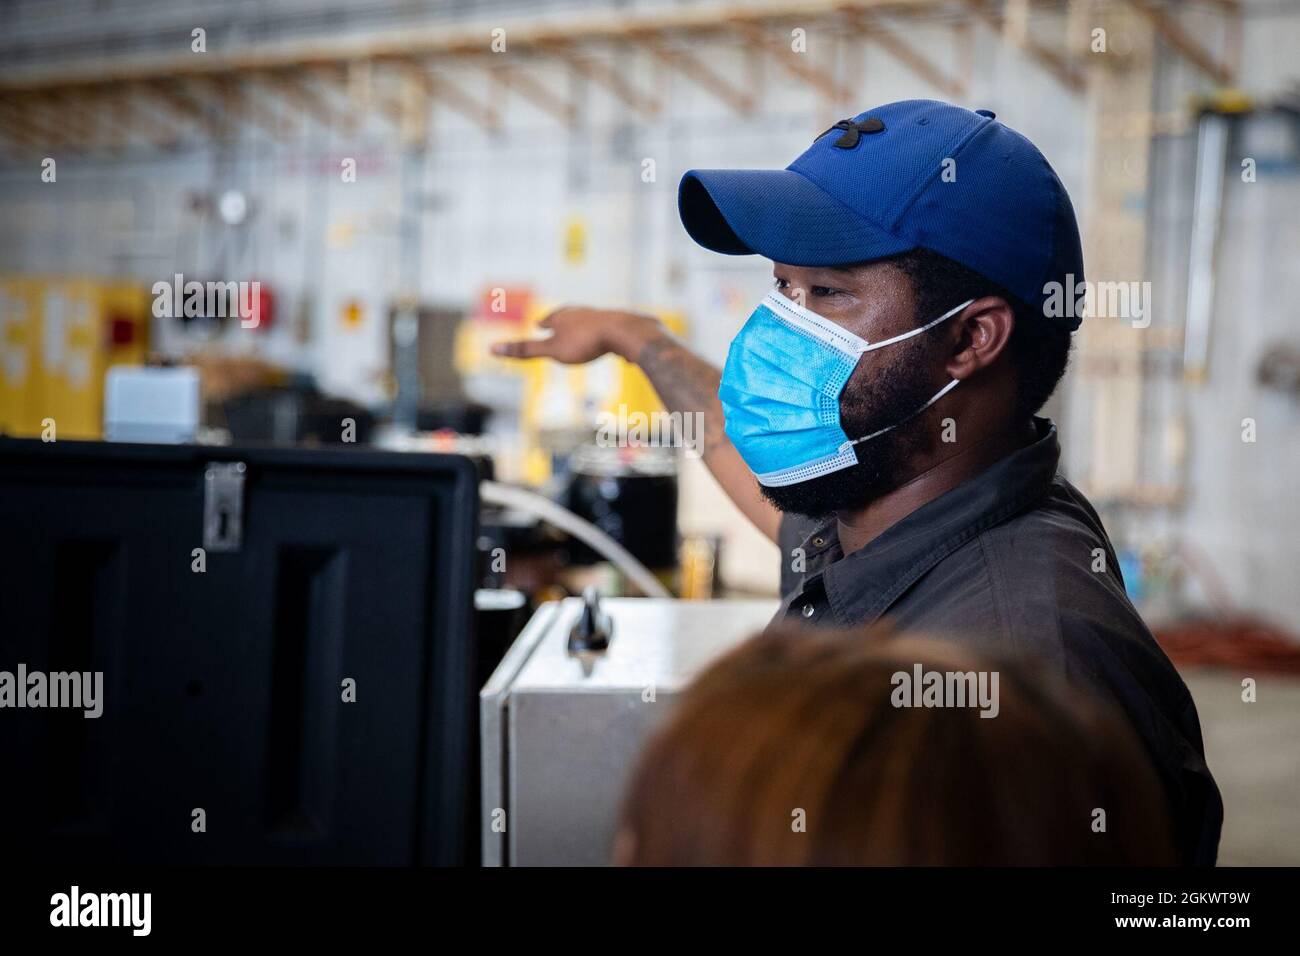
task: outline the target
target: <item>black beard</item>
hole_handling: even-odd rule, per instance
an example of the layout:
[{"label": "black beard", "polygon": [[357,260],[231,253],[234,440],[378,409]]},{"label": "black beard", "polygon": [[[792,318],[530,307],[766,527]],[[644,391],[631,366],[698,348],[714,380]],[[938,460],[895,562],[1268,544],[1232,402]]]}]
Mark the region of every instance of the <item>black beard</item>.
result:
[{"label": "black beard", "polygon": [[836,513],[860,510],[912,478],[910,462],[934,445],[927,414],[915,414],[938,390],[928,370],[929,335],[923,334],[897,346],[894,364],[873,374],[869,380],[861,365],[855,370],[840,397],[841,423],[849,438],[867,435],[894,424],[898,426],[868,441],[855,445],[857,465],[784,487],[759,487],[764,497],[780,511],[822,520]]}]

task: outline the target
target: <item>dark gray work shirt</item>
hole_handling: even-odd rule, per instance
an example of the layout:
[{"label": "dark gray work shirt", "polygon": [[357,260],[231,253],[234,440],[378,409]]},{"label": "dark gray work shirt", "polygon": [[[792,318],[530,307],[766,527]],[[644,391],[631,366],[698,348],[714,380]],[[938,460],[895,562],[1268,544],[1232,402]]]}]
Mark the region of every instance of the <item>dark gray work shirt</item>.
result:
[{"label": "dark gray work shirt", "polygon": [[[1128,599],[1111,544],[1092,505],[1057,472],[1060,450],[1055,425],[1045,419],[1034,419],[1039,439],[994,464],[988,470],[916,510],[858,551],[844,556],[838,542],[835,519],[822,524],[788,516],[781,523],[783,615],[792,620],[833,627],[858,627],[886,618],[896,628],[956,639],[978,649],[1037,656],[1073,682],[1121,707],[1143,740],[1170,797],[1180,855],[1184,862],[1209,865],[1215,863],[1223,813],[1221,796],[1205,761],[1198,715],[1188,689]],[[1104,549],[1104,570],[1094,571],[1097,548]]]}]

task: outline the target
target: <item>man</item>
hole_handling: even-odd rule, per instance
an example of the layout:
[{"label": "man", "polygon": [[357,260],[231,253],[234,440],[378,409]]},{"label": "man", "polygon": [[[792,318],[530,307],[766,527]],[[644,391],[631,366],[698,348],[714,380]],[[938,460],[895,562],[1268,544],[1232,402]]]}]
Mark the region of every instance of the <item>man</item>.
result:
[{"label": "man", "polygon": [[1070,199],[1049,164],[1032,144],[984,110],[973,112],[935,101],[902,101],[835,124],[785,170],[691,170],[682,178],[678,211],[693,240],[724,255],[758,254],[774,261],[775,288],[736,336],[722,373],[694,355],[649,316],[572,307],[548,316],[549,339],[506,344],[499,354],[583,363],[611,351],[641,366],[671,410],[707,414],[704,461],[739,508],[783,549],[784,616],[816,624],[850,627],[881,620],[997,652],[1025,653],[1045,660],[1064,677],[1123,708],[1143,742],[1168,794],[1181,860],[1213,864],[1222,820],[1222,799],[1205,763],[1198,717],[1190,694],[1127,598],[1112,547],[1092,506],[1057,473],[1059,446],[1054,424],[1036,415],[1065,371],[1076,311],[1057,306],[1084,274],[1079,234]]}]

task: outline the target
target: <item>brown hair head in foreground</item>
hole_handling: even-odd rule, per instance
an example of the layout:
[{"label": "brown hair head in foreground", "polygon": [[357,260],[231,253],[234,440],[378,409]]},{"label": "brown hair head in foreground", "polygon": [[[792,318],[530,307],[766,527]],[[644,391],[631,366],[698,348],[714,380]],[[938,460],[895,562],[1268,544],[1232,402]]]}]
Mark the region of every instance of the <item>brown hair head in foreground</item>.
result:
[{"label": "brown hair head in foreground", "polygon": [[[778,627],[752,640],[710,666],[684,694],[667,724],[651,739],[630,782],[614,862],[635,865],[1170,865],[1175,859],[1164,792],[1138,741],[1122,717],[1029,664],[986,660],[949,642],[874,632],[840,633]],[[996,717],[992,707],[895,707],[903,694],[901,673],[913,675],[922,672],[997,674]]]}]

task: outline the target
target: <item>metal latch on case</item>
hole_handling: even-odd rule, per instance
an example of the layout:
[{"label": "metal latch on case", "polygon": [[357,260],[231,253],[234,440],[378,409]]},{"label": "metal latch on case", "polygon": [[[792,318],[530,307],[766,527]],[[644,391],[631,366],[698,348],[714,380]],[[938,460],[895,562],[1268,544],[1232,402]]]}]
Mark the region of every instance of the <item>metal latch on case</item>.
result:
[{"label": "metal latch on case", "polygon": [[240,549],[242,542],[242,520],[244,485],[246,466],[243,462],[209,463],[205,472],[203,526],[203,546],[206,552],[234,552]]}]

